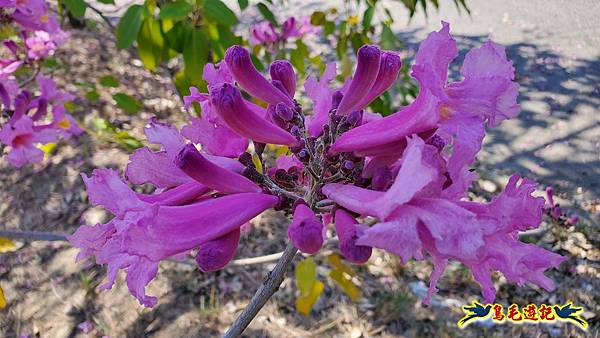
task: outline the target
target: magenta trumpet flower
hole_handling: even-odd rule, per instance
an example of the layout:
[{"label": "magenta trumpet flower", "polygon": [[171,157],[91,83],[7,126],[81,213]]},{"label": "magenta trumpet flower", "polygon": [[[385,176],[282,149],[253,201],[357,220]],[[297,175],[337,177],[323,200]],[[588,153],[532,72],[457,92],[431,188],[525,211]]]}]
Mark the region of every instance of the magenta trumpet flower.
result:
[{"label": "magenta trumpet flower", "polygon": [[358,105],[366,96],[369,92],[378,76],[381,56],[381,51],[377,46],[369,45],[365,45],[358,50],[357,59],[357,64],[355,72],[349,87],[345,93],[337,109],[338,114],[345,115],[352,111],[360,109]]},{"label": "magenta trumpet flower", "polygon": [[[291,145],[296,143],[296,138],[286,131],[282,129],[258,115],[248,107],[242,98],[239,90],[231,85],[224,84],[212,94],[211,101],[217,112],[229,127],[237,133],[258,142],[286,145]],[[274,87],[273,90],[277,91],[283,95],[283,93]]]},{"label": "magenta trumpet flower", "polygon": [[[108,224],[82,225],[69,240],[80,249],[79,259],[93,255],[99,264],[108,264],[108,288],[112,285],[119,270],[127,270],[126,282],[132,294],[145,306],[154,306],[156,299],[145,294],[145,287],[156,275],[159,261],[197,251],[195,258],[200,270],[207,272],[224,268],[234,257],[242,235],[240,226],[270,207],[292,216],[287,231],[290,244],[305,254],[316,254],[326,243],[327,226],[335,227],[341,255],[349,262],[359,264],[367,262],[375,247],[399,256],[402,262],[430,257],[434,265],[424,303],[429,302],[450,259],[459,261],[471,270],[474,280],[481,285],[484,300],[490,304],[495,296],[492,271],[501,271],[508,281],[521,285],[529,281],[551,291],[555,284],[543,272],[559,265],[565,257],[519,240],[518,232],[539,226],[545,201],[532,195],[536,184],[513,174],[502,192],[487,203],[467,201],[467,192],[475,175],[470,168],[482,143],[486,123],[489,127],[517,114],[516,95],[512,66],[501,47],[491,42],[468,52],[460,72],[465,79],[448,84],[448,67],[458,51],[445,22],[441,30],[430,34],[420,47],[411,73],[421,86],[414,102],[385,118],[364,108],[393,84],[401,66],[398,54],[367,45],[359,50],[354,78],[341,89],[329,88],[335,76],[335,64],[328,64],[320,79],[312,76],[305,81],[305,93],[312,101],[312,109],[304,109],[297,97],[295,75],[288,61],[276,61],[270,68],[270,82],[252,66],[248,52],[237,46],[228,49],[224,64],[206,66],[204,75],[208,85],[208,93],[200,93],[193,87],[185,103],[198,102],[202,108],[202,117],[183,128],[183,134],[171,126],[152,121],[146,131],[149,142],[162,145],[159,151],[141,148],[132,155],[126,172],[130,183],[150,183],[158,189],[151,195],[135,193],[113,170],[96,170],[90,179],[84,176],[91,204],[102,205],[116,216]],[[267,110],[244,99],[234,80],[250,94],[268,103]],[[283,153],[271,154],[267,143],[290,146]],[[373,225],[362,224],[367,216]],[[250,139],[255,146],[246,150]]]},{"label": "magenta trumpet flower", "polygon": [[[127,271],[126,281],[131,292],[144,306],[153,306],[156,302],[156,298],[147,296],[144,291],[145,286],[155,277],[159,261],[188,251],[197,247],[218,250],[218,243],[222,243],[224,252],[229,252],[230,245],[226,235],[239,231],[239,227],[266,209],[275,205],[278,201],[277,197],[259,193],[243,193],[202,200],[196,203],[179,205],[166,205],[155,202],[151,204],[141,199],[121,180],[116,172],[111,170],[95,170],[91,178],[84,177],[90,199],[93,204],[103,206],[114,214],[115,218],[107,223],[93,226],[85,225],[80,227],[69,239],[72,244],[81,249],[78,260],[94,254],[98,263],[108,265],[108,281],[102,288],[111,288],[119,268]],[[202,256],[201,261],[204,267],[214,267],[222,264],[223,256]],[[187,200],[190,194],[186,191],[187,197],[179,200]]]}]

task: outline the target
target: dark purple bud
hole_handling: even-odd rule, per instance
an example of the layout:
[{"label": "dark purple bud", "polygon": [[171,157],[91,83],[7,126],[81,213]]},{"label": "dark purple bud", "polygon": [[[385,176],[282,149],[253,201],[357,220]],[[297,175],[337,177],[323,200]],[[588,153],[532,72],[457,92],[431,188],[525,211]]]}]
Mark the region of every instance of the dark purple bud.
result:
[{"label": "dark purple bud", "polygon": [[246,167],[255,167],[255,166],[252,159],[252,155],[247,152],[243,152],[238,158],[238,161],[244,165]]},{"label": "dark purple bud", "polygon": [[240,86],[252,95],[270,104],[276,104],[280,102],[285,102],[291,105],[293,103],[290,97],[274,87],[268,80],[259,73],[252,62],[249,52],[244,48],[240,46],[233,46],[227,49],[224,59],[231,73]]},{"label": "dark purple bud", "polygon": [[278,80],[272,80],[271,82],[273,86],[279,90],[286,95],[288,95],[287,90],[284,86],[282,82]]},{"label": "dark purple bud", "polygon": [[441,137],[437,135],[433,135],[427,142],[428,144],[432,145],[438,149],[438,151],[442,151],[445,146],[445,142]]},{"label": "dark purple bud", "polygon": [[257,183],[261,183],[264,182],[264,178],[262,174],[261,174],[253,167],[247,167],[243,170],[242,175],[252,181]]},{"label": "dark purple bud", "polygon": [[261,157],[265,149],[266,145],[265,143],[257,142],[253,142],[254,144],[254,149],[256,153],[259,157]]},{"label": "dark purple bud", "polygon": [[338,91],[335,91],[332,97],[332,105],[331,109],[337,109],[344,95],[343,94],[341,91],[337,90]]},{"label": "dark purple bud", "polygon": [[340,253],[351,263],[360,264],[366,263],[369,259],[372,253],[372,247],[357,245],[356,242],[363,233],[363,230],[360,224],[357,224],[355,220],[352,216],[342,209],[337,209],[335,213],[335,224],[336,232],[338,236]]},{"label": "dark purple bud", "polygon": [[325,228],[321,221],[316,216],[310,208],[305,203],[299,202],[295,203],[293,218],[292,222],[288,228],[288,235],[293,245],[302,252],[308,254],[314,254],[319,251],[323,244],[325,239]]},{"label": "dark purple bud", "polygon": [[240,229],[238,228],[214,240],[202,244],[197,254],[195,259],[202,272],[210,272],[222,269],[234,258],[240,239]]},{"label": "dark purple bud", "polygon": [[394,178],[393,174],[389,167],[385,166],[377,169],[373,174],[371,182],[371,189],[379,191],[383,191],[387,190],[392,183]]},{"label": "dark purple bud", "polygon": [[276,114],[276,110],[275,106],[269,104],[267,108],[268,116],[270,116],[271,121],[277,125],[281,128],[286,130],[289,128],[289,124]]},{"label": "dark purple bud", "polygon": [[359,124],[362,119],[363,114],[364,110],[356,110],[347,115],[344,122],[346,124],[351,128]]},{"label": "dark purple bud", "polygon": [[301,137],[302,136],[301,133],[300,128],[297,126],[292,126],[291,130],[290,128],[290,133],[295,136],[297,137]]},{"label": "dark purple bud", "polygon": [[345,160],[342,165],[343,168],[347,170],[352,170],[354,167],[354,163],[352,161],[346,160]]},{"label": "dark purple bud", "polygon": [[296,144],[290,147],[290,151],[295,154],[297,154],[301,151],[305,149],[305,145],[306,147],[304,140],[300,139],[301,140],[298,140]]},{"label": "dark purple bud", "polygon": [[289,121],[293,119],[294,117],[294,110],[287,105],[283,103],[278,103],[275,107],[275,112],[278,117],[285,121]]},{"label": "dark purple bud", "polygon": [[271,65],[269,70],[272,79],[280,81],[286,89],[287,94],[293,98],[295,93],[296,87],[296,76],[292,66],[290,62],[286,60],[275,60]]},{"label": "dark purple bud", "polygon": [[380,65],[381,53],[380,49],[376,46],[372,45],[364,45],[358,50],[357,57],[357,65],[351,82],[349,87],[341,101],[337,110],[339,115],[345,115],[353,110],[357,109],[357,106],[360,102],[366,96],[373,85],[377,77]]},{"label": "dark purple bud", "polygon": [[303,149],[299,151],[297,155],[299,160],[303,162],[303,163],[307,163],[308,162],[310,157],[306,149]]}]

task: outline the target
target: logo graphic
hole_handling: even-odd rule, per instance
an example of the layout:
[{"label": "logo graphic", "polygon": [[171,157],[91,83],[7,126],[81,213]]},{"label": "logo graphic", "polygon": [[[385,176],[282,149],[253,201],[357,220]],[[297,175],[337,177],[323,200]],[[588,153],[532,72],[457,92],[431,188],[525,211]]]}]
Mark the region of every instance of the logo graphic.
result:
[{"label": "logo graphic", "polygon": [[583,311],[583,307],[574,307],[571,301],[563,305],[551,305],[541,304],[539,307],[535,304],[529,304],[520,310],[518,305],[512,303],[505,312],[503,305],[497,303],[484,305],[475,301],[473,303],[462,308],[465,313],[464,317],[457,322],[458,327],[463,328],[474,322],[488,319],[489,316],[496,323],[504,323],[508,321],[514,323],[528,323],[551,322],[560,321],[569,322],[578,326],[584,330],[587,328],[588,324],[584,319],[580,317],[579,313]]}]

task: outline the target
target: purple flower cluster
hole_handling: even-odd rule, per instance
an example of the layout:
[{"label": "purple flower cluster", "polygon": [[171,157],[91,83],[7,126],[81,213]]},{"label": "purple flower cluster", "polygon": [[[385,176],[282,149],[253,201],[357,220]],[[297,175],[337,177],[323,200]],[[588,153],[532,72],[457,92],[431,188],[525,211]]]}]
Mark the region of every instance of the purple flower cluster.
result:
[{"label": "purple flower cluster", "polygon": [[253,45],[265,45],[269,50],[273,51],[281,47],[281,45],[291,38],[298,38],[310,34],[317,34],[320,32],[320,28],[312,25],[310,22],[310,17],[307,16],[297,20],[295,17],[290,17],[284,21],[280,28],[274,26],[272,22],[266,21],[260,22],[251,26],[250,31],[250,43]]},{"label": "purple flower cluster", "polygon": [[[111,288],[119,269],[127,270],[126,282],[132,294],[145,306],[155,306],[157,299],[145,294],[145,286],[155,277],[161,259],[193,253],[201,270],[210,272],[224,267],[235,255],[242,226],[266,209],[281,210],[293,218],[287,231],[290,242],[303,253],[316,254],[325,242],[328,224],[333,223],[339,242],[339,251],[348,261],[358,264],[367,262],[374,247],[386,250],[406,260],[431,258],[434,263],[427,303],[450,258],[470,267],[475,280],[481,285],[486,302],[492,302],[495,294],[491,271],[501,271],[509,281],[522,285],[529,281],[551,291],[555,284],[543,272],[560,264],[564,257],[518,240],[518,231],[539,226],[544,200],[531,196],[536,184],[514,174],[503,191],[487,204],[463,200],[475,176],[470,170],[484,136],[484,125],[493,126],[519,113],[513,67],[502,47],[490,41],[468,52],[461,69],[462,81],[447,83],[448,64],[458,55],[447,22],[440,31],[431,33],[419,48],[411,74],[421,85],[417,100],[387,118],[365,110],[366,106],[393,85],[402,66],[398,54],[366,44],[358,52],[355,73],[341,88],[333,89],[328,84],[335,76],[335,64],[329,64],[319,79],[310,76],[303,85],[312,102],[312,109],[304,109],[296,99],[296,76],[290,63],[284,60],[275,61],[269,69],[270,81],[254,68],[248,51],[238,45],[228,49],[223,63],[205,67],[204,78],[208,83],[207,94],[192,88],[185,100],[186,107],[195,102],[201,105],[202,114],[179,132],[175,127],[151,121],[145,132],[150,143],[162,145],[159,152],[144,147],[132,154],[124,176],[133,184],[151,183],[158,189],[154,195],[138,194],[114,170],[96,169],[91,177],[83,176],[91,202],[109,210],[116,216],[106,224],[82,225],[69,239],[80,250],[79,259],[94,255],[97,263],[108,265],[108,282],[102,287]],[[266,144],[285,146],[289,151],[274,160],[265,155]],[[376,221],[372,227],[362,223],[367,217]]]},{"label": "purple flower cluster", "polygon": [[[14,39],[3,39],[0,63],[0,96],[3,109],[10,117],[0,128],[0,142],[10,147],[7,159],[13,166],[20,167],[28,163],[36,163],[42,161],[44,153],[37,145],[56,141],[60,135],[66,138],[84,132],[77,125],[73,117],[66,113],[64,103],[74,99],[72,95],[57,89],[56,84],[52,79],[41,74],[35,77],[40,94],[36,96],[26,88],[30,81],[26,80],[20,84],[14,73],[22,67],[28,68],[31,73],[39,72],[43,59],[53,54],[56,48],[65,41],[68,35],[60,29],[56,16],[50,13],[44,0],[0,0],[0,22],[4,24],[16,26],[18,31]],[[52,117],[47,116],[50,109]]]}]

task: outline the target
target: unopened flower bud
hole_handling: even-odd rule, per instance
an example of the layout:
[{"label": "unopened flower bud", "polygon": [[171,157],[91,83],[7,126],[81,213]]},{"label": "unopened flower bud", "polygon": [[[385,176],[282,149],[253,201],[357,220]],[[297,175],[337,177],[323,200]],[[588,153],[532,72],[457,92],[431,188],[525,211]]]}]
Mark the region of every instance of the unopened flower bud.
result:
[{"label": "unopened flower bud", "polygon": [[394,177],[392,171],[387,167],[382,167],[377,169],[373,175],[371,182],[371,187],[373,190],[384,191],[392,184]]},{"label": "unopened flower bud", "polygon": [[201,271],[206,272],[216,271],[223,268],[232,260],[236,253],[240,238],[240,229],[238,228],[214,240],[205,243],[201,245],[195,259]]},{"label": "unopened flower bud", "polygon": [[337,89],[332,96],[332,105],[331,109],[337,109],[343,97],[343,93]]},{"label": "unopened flower bud", "polygon": [[335,213],[335,226],[339,241],[339,245],[340,253],[349,261],[356,264],[362,264],[367,262],[372,253],[372,248],[368,246],[363,246],[355,244],[357,240],[363,232],[360,224],[357,224],[354,218],[349,213],[339,208]]},{"label": "unopened flower bud", "polygon": [[287,95],[288,95],[287,91],[282,82],[278,80],[272,80],[271,82],[275,88],[276,88],[282,92],[283,93]]},{"label": "unopened flower bud", "polygon": [[434,146],[440,151],[442,151],[445,146],[445,142],[441,137],[437,135],[433,135],[428,141],[427,143]]},{"label": "unopened flower bud", "polygon": [[293,221],[288,228],[288,235],[293,245],[302,252],[308,254],[313,254],[319,251],[323,244],[325,239],[325,228],[323,224],[306,204],[299,200],[295,205],[293,217]]},{"label": "unopened flower bud", "polygon": [[275,60],[271,65],[269,71],[272,79],[280,81],[285,89],[287,94],[293,98],[296,88],[296,76],[292,66],[290,62],[286,60]]},{"label": "unopened flower bud", "polygon": [[276,115],[280,117],[281,119],[285,121],[289,121],[293,119],[294,117],[294,110],[287,105],[283,103],[278,103],[275,107],[275,111]]}]

